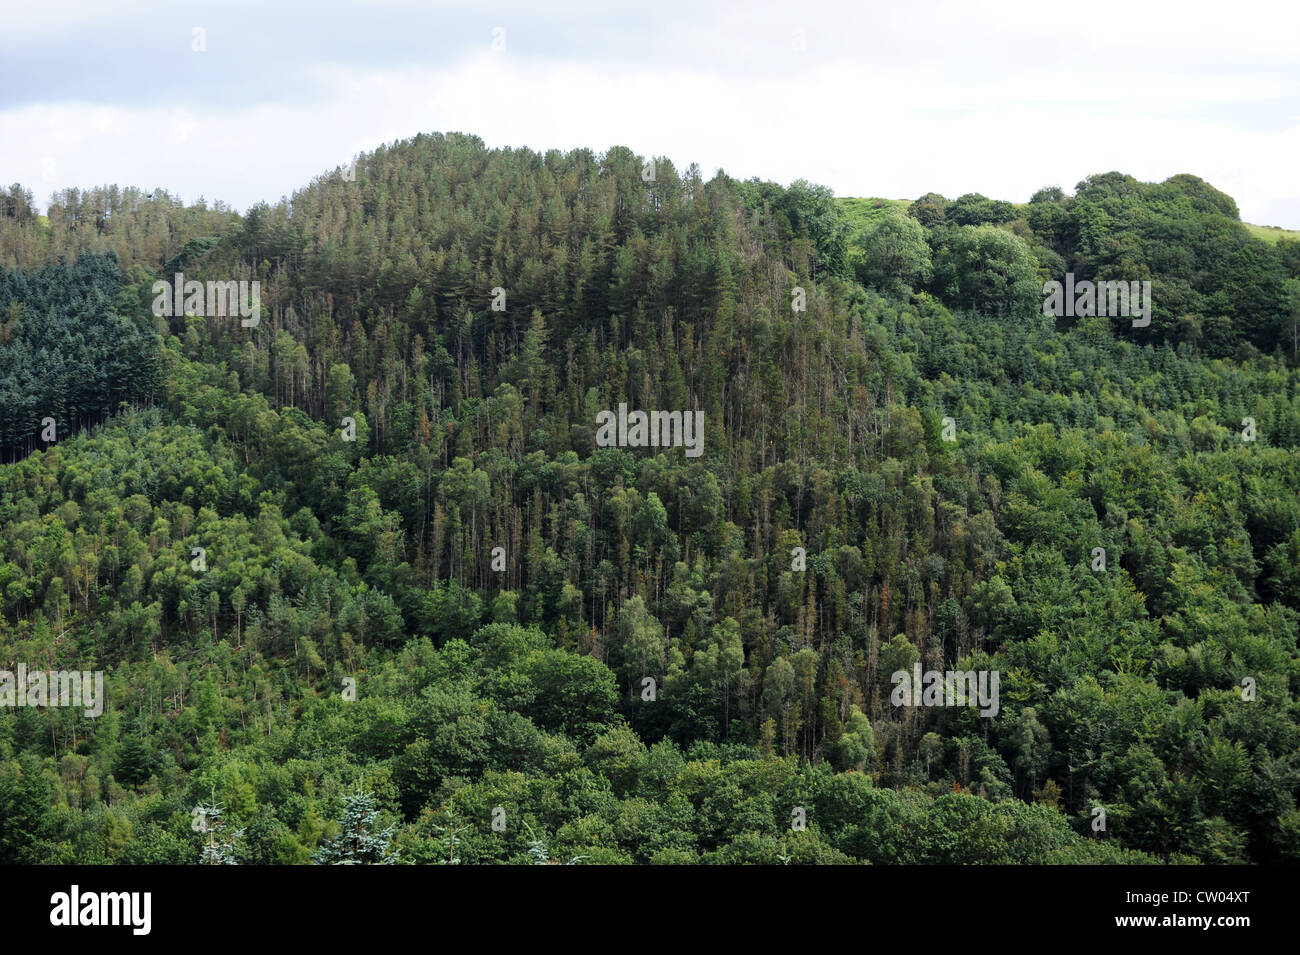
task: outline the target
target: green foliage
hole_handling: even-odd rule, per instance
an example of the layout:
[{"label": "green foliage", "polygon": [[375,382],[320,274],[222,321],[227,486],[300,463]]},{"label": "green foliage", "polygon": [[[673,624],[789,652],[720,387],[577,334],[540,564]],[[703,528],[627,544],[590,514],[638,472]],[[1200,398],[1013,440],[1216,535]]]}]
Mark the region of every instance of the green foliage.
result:
[{"label": "green foliage", "polygon": [[[71,266],[53,262],[95,244],[83,195],[59,200],[60,236],[40,238],[21,187],[0,198],[0,254],[22,268],[0,276],[10,408],[63,399],[92,429],[61,428],[58,445],[0,467],[0,658],[107,673],[107,711],[94,719],[73,708],[0,709],[0,862],[184,864],[200,859],[190,807],[220,798],[223,823],[244,835],[208,859],[263,864],[369,861],[622,864],[1295,862],[1300,656],[1300,384],[1292,341],[1291,250],[1249,239],[1229,198],[1190,176],[1150,185],[1111,173],[1015,207],[979,196],[921,196],[903,219],[891,205],[841,208],[823,187],[701,178],[660,160],[652,189],[632,152],[489,150],[475,137],[437,134],[363,155],[354,183],[331,176],[245,216],[151,200],[174,228],[167,239],[117,193],[101,233],[119,260],[89,250]],[[154,325],[147,295],[155,270],[183,265],[187,272],[259,275],[275,330],[196,320]],[[1041,281],[1064,267],[1083,277],[1151,278],[1157,318],[1150,329],[1041,320]],[[596,448],[594,414],[619,405],[705,412],[705,454],[689,459],[677,448]],[[890,674],[914,667],[1000,671],[1001,713],[890,705]],[[61,378],[36,375],[37,342],[66,363]],[[70,341],[73,319],[94,325],[82,344]],[[1094,806],[1107,809],[1105,833],[1090,829]]]},{"label": "green foliage", "polygon": [[862,283],[892,293],[903,293],[929,279],[932,271],[930,248],[925,239],[924,231],[915,219],[897,212],[892,212],[864,228],[855,241],[861,250],[856,272]]},{"label": "green foliage", "polygon": [[319,864],[342,865],[375,864],[392,864],[396,861],[389,846],[394,834],[394,827],[376,828],[377,812],[374,795],[368,792],[350,794],[344,801],[343,813],[339,821],[341,831],[338,836],[324,843],[314,855],[314,863]]},{"label": "green foliage", "polygon": [[162,382],[157,335],[149,321],[121,316],[113,310],[121,285],[117,256],[85,253],[73,265],[53,264],[36,271],[7,271],[0,266],[0,400],[7,411],[0,421],[0,453],[8,455],[53,443],[46,433],[46,421],[54,421],[54,441],[65,437],[81,426],[97,422],[118,410],[119,403],[143,404],[153,399]]},{"label": "green foliage", "polygon": [[935,252],[934,282],[948,301],[961,308],[972,309],[982,313],[1027,322],[1042,308],[1041,283],[1037,282],[1037,261],[1027,243],[1015,234],[984,222],[978,225],[961,225],[947,234],[945,243]]}]

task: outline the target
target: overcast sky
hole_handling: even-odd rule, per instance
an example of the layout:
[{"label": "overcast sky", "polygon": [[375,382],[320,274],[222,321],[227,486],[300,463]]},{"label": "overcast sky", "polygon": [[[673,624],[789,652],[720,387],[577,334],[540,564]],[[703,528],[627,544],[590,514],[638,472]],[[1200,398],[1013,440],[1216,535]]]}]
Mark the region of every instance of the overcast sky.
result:
[{"label": "overcast sky", "polygon": [[242,211],[258,200],[274,201],[361,152],[424,130],[479,134],[489,146],[604,150],[614,145],[739,177],[822,182],[839,194],[913,198],[931,190],[953,197],[970,191],[1021,202],[1043,184],[1074,188],[1085,175],[1117,169],[1149,182],[1191,172],[1235,197],[1246,221],[1300,229],[1300,4],[1269,0],[1057,3],[1047,0],[984,3],[901,0],[834,3],[741,1],[458,3],[450,0],[339,2],[100,0],[0,0],[0,180],[30,186],[43,208],[53,189],[115,182],[226,201]]}]

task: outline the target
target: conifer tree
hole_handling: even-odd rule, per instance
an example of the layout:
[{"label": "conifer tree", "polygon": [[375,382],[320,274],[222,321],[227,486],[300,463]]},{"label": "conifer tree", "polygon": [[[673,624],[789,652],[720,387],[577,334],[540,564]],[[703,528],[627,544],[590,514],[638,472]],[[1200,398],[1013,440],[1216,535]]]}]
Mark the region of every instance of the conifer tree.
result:
[{"label": "conifer tree", "polygon": [[396,861],[395,851],[389,847],[395,830],[391,825],[377,832],[373,831],[377,813],[373,794],[365,792],[351,795],[346,798],[343,814],[340,821],[342,828],[340,835],[324,844],[315,854],[314,861],[319,865],[391,864]]},{"label": "conifer tree", "polygon": [[235,846],[245,834],[245,828],[240,828],[225,836],[222,832],[225,826],[224,809],[214,801],[196,807],[193,814],[192,828],[208,838],[201,848],[200,865],[236,865]]}]

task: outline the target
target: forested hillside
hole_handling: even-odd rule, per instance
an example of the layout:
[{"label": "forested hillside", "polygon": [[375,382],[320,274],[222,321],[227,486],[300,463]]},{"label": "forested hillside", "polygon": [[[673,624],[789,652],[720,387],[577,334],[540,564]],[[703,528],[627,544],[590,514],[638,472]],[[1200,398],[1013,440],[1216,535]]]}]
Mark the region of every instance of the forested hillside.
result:
[{"label": "forested hillside", "polygon": [[[1254,239],[1230,198],[1191,175],[1152,185],[1110,172],[1018,205],[976,195],[846,203],[821,186],[713,178],[630,152],[489,150],[475,137],[448,133],[389,144],[247,215],[118,187],[57,194],[44,218],[20,184],[0,196],[0,396],[6,406],[0,488],[0,669],[105,670],[108,702],[99,718],[71,708],[0,707],[0,862],[179,863],[340,861],[361,813],[376,813],[393,861],[646,863],[821,862],[1300,862],[1300,386],[1300,243]],[[1078,279],[1151,282],[1152,321],[1043,315],[1043,284]],[[619,406],[703,412],[703,449],[600,446],[596,415]],[[914,669],[1000,672],[1001,710],[894,705],[890,674]],[[260,281],[261,322],[156,312],[154,281]],[[230,852],[213,852],[193,810],[220,804]]]}]

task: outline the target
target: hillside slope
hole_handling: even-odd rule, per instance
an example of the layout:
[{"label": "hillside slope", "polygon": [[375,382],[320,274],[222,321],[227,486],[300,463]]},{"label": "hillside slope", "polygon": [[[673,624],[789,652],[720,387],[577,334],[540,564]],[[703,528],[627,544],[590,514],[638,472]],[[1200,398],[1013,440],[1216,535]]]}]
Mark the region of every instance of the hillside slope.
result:
[{"label": "hillside slope", "polygon": [[[1300,860],[1300,454],[1300,376],[1292,347],[1294,250],[1250,237],[1229,198],[1190,176],[1148,185],[1111,172],[1018,208],[975,196],[864,208],[815,185],[707,180],[658,156],[652,183],[632,152],[494,150],[454,133],[396,142],[247,215],[172,205],[160,189],[132,213],[129,189],[98,192],[124,210],[96,218],[82,193],[52,207],[48,230],[20,212],[0,218],[1,288],[27,287],[46,264],[73,255],[78,275],[118,267],[114,319],[159,333],[139,348],[163,376],[101,426],[67,431],[0,471],[0,667],[107,670],[105,714],[33,706],[0,710],[0,861],[195,862],[201,855],[191,810],[217,800],[244,834],[230,850],[243,862],[304,863],[329,843],[349,793],[369,791],[403,861],[447,859],[478,862],[581,857],[598,862],[1268,862]],[[1042,280],[1065,273],[1152,281],[1153,322],[1043,316]],[[261,321],[154,313],[154,280],[260,281]],[[892,675],[916,668],[1000,673],[997,714],[971,707],[897,705]],[[599,415],[620,407],[703,414],[701,449],[603,445]],[[0,388],[23,389],[12,369],[14,306],[0,300],[6,322]]]}]

